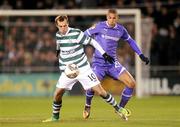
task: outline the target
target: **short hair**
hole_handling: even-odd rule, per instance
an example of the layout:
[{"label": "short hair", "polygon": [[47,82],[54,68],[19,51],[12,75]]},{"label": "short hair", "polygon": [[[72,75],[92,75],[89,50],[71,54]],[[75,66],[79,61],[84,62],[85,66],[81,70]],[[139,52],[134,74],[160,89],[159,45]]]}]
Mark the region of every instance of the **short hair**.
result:
[{"label": "short hair", "polygon": [[68,16],[66,15],[60,15],[55,18],[55,23],[57,26],[58,21],[63,22],[65,19],[68,23]]},{"label": "short hair", "polygon": [[109,9],[108,12],[109,13],[117,14],[117,13],[116,9]]}]

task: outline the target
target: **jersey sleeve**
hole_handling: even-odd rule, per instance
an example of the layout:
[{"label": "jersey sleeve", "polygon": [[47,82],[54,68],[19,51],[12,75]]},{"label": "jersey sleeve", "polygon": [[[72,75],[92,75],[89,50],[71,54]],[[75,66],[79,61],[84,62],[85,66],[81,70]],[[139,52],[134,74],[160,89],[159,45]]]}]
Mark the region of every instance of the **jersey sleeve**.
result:
[{"label": "jersey sleeve", "polygon": [[59,42],[58,44],[56,40],[56,50],[60,50],[60,47]]},{"label": "jersey sleeve", "polygon": [[78,42],[84,45],[88,45],[89,44],[93,46],[95,48],[103,55],[105,52],[101,46],[99,45],[97,41],[96,41],[92,38],[88,36],[87,36],[82,32],[81,31],[78,38],[80,38],[78,40],[80,41]]},{"label": "jersey sleeve", "polygon": [[58,36],[57,32],[55,38],[56,36],[56,50],[60,50],[60,43],[59,45],[60,41],[58,38]]},{"label": "jersey sleeve", "polygon": [[138,46],[135,40],[130,37],[127,41],[132,49],[139,55],[143,53],[142,52]]},{"label": "jersey sleeve", "polygon": [[142,52],[138,46],[135,40],[131,38],[131,37],[126,29],[123,27],[123,34],[121,38],[125,41],[127,41],[130,46],[133,50],[135,52],[139,55],[143,53]]},{"label": "jersey sleeve", "polygon": [[123,27],[123,31],[122,29],[123,34],[121,38],[125,41],[127,41],[130,37],[130,36],[127,30],[125,30],[127,29]]},{"label": "jersey sleeve", "polygon": [[78,43],[85,45],[90,44],[91,39],[88,35],[87,37],[82,31],[79,33],[79,35],[77,39]]},{"label": "jersey sleeve", "polygon": [[94,25],[85,31],[84,33],[86,36],[90,36],[90,37],[95,34],[99,32],[99,28],[97,27],[100,25],[96,24]]},{"label": "jersey sleeve", "polygon": [[92,39],[91,38],[90,44],[95,48],[101,53],[102,56],[105,52],[103,49],[96,40]]}]

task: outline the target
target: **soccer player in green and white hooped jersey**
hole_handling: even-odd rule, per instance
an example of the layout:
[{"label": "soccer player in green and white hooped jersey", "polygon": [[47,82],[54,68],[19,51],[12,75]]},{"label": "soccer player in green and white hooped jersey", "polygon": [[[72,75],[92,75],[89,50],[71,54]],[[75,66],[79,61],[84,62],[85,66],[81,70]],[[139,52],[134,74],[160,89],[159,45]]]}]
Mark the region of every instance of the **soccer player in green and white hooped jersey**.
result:
[{"label": "soccer player in green and white hooped jersey", "polygon": [[[90,44],[94,46],[102,55],[105,60],[113,64],[114,60],[114,59],[107,54],[95,40],[89,37],[85,36],[83,32],[81,30],[72,28],[69,27],[68,18],[66,15],[56,16],[55,23],[56,25],[59,30],[56,34],[57,42],[56,40],[57,46],[57,54],[55,55],[59,56],[59,60],[60,76],[58,81],[56,85],[56,89],[54,93],[53,110],[52,117],[42,121],[45,122],[49,122],[58,121],[59,119],[60,114],[60,110],[62,106],[62,97],[66,89],[67,90],[71,90],[74,84],[78,81],[80,82],[85,90],[91,89],[96,92],[99,95],[108,103],[114,107],[115,111],[119,116],[125,120],[127,120],[127,117],[123,115],[123,114],[119,112],[119,108],[113,96],[105,91],[102,87],[98,79],[90,67],[89,62],[88,64],[87,58],[84,51],[83,46],[84,45]],[[76,77],[72,79],[67,77],[64,72],[65,69],[67,64],[72,64],[72,63],[76,64],[78,66],[79,70],[79,75]]]},{"label": "soccer player in green and white hooped jersey", "polygon": [[84,70],[86,69],[84,68],[89,68],[89,64],[87,60],[87,58],[84,52],[84,48],[83,45],[91,44],[92,45],[98,49],[101,53],[102,54],[106,53],[102,49],[98,44],[98,43],[89,37],[85,36],[83,32],[82,31],[78,29],[72,28],[69,27],[67,32],[68,33],[62,36],[59,32],[56,33],[57,47],[57,52],[58,50],[60,54],[59,65],[60,70],[65,70],[67,64],[73,63],[77,65],[79,69]]}]

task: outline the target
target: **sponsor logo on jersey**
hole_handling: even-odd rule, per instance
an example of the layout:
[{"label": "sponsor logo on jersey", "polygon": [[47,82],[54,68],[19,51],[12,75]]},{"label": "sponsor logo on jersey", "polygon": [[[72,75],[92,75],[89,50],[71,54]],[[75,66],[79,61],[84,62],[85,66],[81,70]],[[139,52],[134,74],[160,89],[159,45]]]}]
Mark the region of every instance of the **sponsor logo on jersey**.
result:
[{"label": "sponsor logo on jersey", "polygon": [[62,54],[64,55],[73,54],[75,51],[75,49],[67,51],[65,51],[61,50]]},{"label": "sponsor logo on jersey", "polygon": [[111,40],[118,41],[119,39],[119,38],[106,35],[102,34],[102,36],[101,34],[102,38],[109,40]]}]

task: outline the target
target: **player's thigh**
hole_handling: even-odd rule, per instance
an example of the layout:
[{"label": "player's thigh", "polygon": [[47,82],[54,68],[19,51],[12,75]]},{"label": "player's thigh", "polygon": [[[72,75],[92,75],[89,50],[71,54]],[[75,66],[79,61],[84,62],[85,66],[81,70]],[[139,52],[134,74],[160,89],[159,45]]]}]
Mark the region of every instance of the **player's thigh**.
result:
[{"label": "player's thigh", "polygon": [[102,66],[97,63],[93,63],[92,65],[92,69],[94,73],[95,73],[99,80],[103,80],[106,74],[105,75],[106,68]]},{"label": "player's thigh", "polygon": [[131,74],[126,70],[124,70],[121,74],[118,79],[121,81],[127,86],[131,88],[134,88],[136,84],[135,80]]},{"label": "player's thigh", "polygon": [[110,66],[109,67],[107,74],[113,78],[117,80],[118,80],[120,75],[122,74],[125,69],[126,71],[126,68],[121,65],[117,60],[115,63]]},{"label": "player's thigh", "polygon": [[72,79],[68,78],[65,74],[66,73],[62,72],[56,85],[57,88],[62,88],[67,90],[71,90],[73,86],[77,81],[77,79],[76,78]]},{"label": "player's thigh", "polygon": [[87,90],[99,84],[100,84],[100,82],[95,74],[90,67],[89,69],[88,69],[79,75],[78,78],[79,81],[82,85],[85,90]]}]

